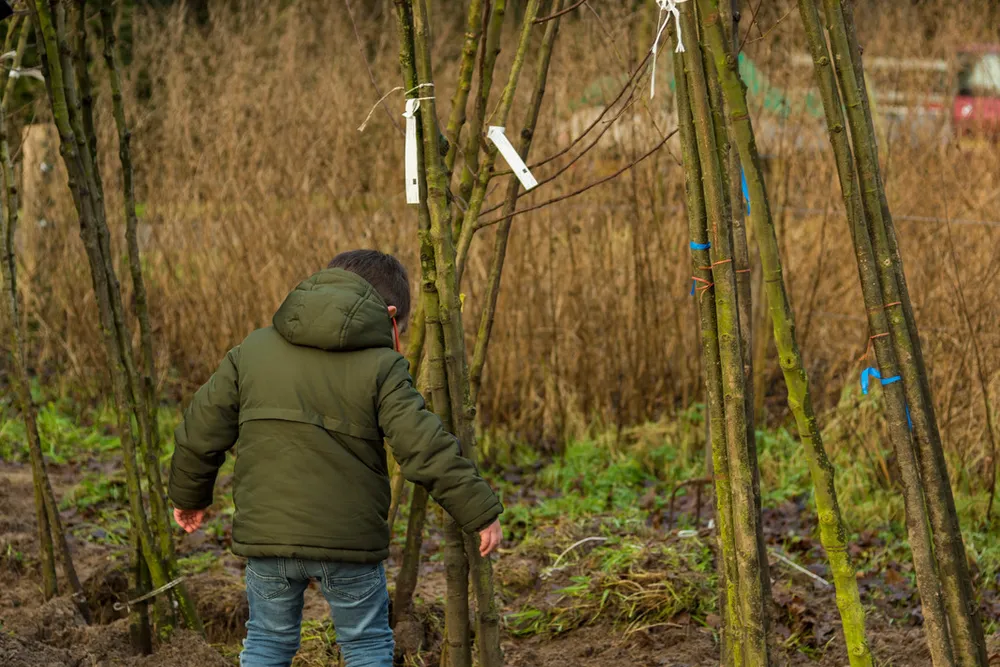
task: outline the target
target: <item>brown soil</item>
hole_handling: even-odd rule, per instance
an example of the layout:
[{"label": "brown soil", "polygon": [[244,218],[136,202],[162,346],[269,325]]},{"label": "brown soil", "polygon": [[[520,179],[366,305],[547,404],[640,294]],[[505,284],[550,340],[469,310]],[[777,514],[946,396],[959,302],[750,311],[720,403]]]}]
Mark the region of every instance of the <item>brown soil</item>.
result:
[{"label": "brown soil", "polygon": [[[219,567],[189,579],[189,586],[206,626],[207,640],[191,632],[177,632],[150,656],[134,656],[129,639],[127,622],[113,604],[124,599],[128,585],[123,569],[125,551],[102,544],[73,540],[74,559],[84,584],[94,623],[87,626],[67,595],[43,603],[38,582],[30,472],[27,467],[0,463],[0,665],[7,667],[91,667],[205,667],[234,665],[247,613],[239,560],[219,549]],[[672,622],[627,634],[610,624],[589,624],[555,637],[507,638],[504,646],[509,667],[603,667],[619,665],[633,667],[698,667],[718,664],[718,650],[712,631],[681,617]],[[812,657],[791,648],[777,647],[778,665],[840,667],[846,663],[843,642],[837,630],[833,592],[775,572],[775,633],[779,643],[797,635],[799,644],[821,647]],[[921,628],[875,613],[870,619],[870,633],[876,652],[898,667],[929,665]],[[500,559],[496,575],[509,609],[532,597],[544,585],[539,577],[544,561],[521,555]],[[415,618],[399,630],[399,645],[422,651],[427,665],[436,664],[443,622],[441,607],[423,602],[417,605]],[[440,563],[425,563],[417,600],[438,600],[443,592],[443,575]],[[314,643],[295,664],[335,664],[335,649]],[[304,615],[308,619],[324,619],[327,614],[325,603],[317,590],[308,590]],[[55,468],[53,481],[58,490],[72,484],[72,470]],[[992,665],[1000,666],[1000,636],[990,637]],[[83,521],[72,512],[63,513],[70,528]],[[179,547],[182,553],[205,546],[182,541]]]}]

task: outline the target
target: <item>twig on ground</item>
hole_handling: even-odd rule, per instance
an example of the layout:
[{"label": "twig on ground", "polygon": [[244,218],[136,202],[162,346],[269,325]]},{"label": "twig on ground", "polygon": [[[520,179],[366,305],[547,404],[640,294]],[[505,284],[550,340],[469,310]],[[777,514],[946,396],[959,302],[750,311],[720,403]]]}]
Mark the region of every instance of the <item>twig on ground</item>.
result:
[{"label": "twig on ground", "polygon": [[542,574],[542,578],[550,576],[552,573],[563,569],[558,567],[563,558],[573,550],[582,545],[591,542],[603,542],[607,541],[607,538],[594,536],[596,537],[587,537],[576,542],[562,552],[557,558],[553,565],[545,570]]},{"label": "twig on ground", "polygon": [[828,581],[796,563],[789,558],[783,555],[773,548],[768,550],[772,555],[780,561],[791,567],[795,570],[811,578],[826,587],[830,587],[831,585]]}]

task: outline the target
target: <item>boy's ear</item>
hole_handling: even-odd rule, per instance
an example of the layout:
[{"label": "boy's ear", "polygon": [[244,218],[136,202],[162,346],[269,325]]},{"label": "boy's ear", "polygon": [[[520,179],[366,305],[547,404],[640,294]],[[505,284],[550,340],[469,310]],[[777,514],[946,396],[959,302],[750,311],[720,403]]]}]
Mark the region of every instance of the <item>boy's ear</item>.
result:
[{"label": "boy's ear", "polygon": [[395,318],[397,312],[397,308],[393,305],[389,305],[387,308],[388,313],[390,317],[391,318]]}]

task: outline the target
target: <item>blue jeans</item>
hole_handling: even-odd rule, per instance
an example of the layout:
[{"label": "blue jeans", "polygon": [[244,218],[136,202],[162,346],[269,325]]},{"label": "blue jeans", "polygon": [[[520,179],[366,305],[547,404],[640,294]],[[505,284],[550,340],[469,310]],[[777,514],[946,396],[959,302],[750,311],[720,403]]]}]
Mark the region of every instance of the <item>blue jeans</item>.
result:
[{"label": "blue jeans", "polygon": [[300,646],[304,592],[311,579],[317,579],[329,604],[338,642],[347,667],[392,667],[394,650],[393,634],[389,625],[389,600],[383,566],[280,558],[250,558],[246,568],[246,580],[249,609],[248,632],[240,658],[241,667],[289,667]]}]

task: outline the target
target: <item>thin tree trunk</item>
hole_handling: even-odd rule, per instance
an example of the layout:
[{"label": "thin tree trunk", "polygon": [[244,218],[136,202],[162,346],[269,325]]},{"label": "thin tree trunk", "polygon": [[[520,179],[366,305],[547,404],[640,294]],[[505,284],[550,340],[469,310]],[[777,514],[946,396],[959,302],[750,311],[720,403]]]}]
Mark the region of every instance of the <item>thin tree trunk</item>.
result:
[{"label": "thin tree trunk", "polygon": [[[9,84],[3,91],[0,107],[0,156],[5,204],[0,221],[1,235],[4,243],[2,273],[6,288],[5,309],[10,328],[10,351],[13,362],[15,382],[25,424],[33,475],[44,592],[47,598],[56,594],[58,587],[55,572],[55,560],[57,555],[73,594],[74,600],[85,620],[89,621],[89,613],[58,511],[58,504],[49,480],[37,426],[37,408],[31,395],[30,384],[20,326],[21,320],[16,276],[15,239],[19,202],[7,133],[8,127],[6,119],[13,96],[11,92],[13,86]],[[20,33],[18,48],[13,61],[13,68],[20,67],[27,43],[27,22]]]},{"label": "thin tree trunk", "polygon": [[[840,96],[820,20],[814,0],[799,0],[799,7],[813,59],[839,175],[841,187],[854,245],[873,347],[884,379],[894,377],[898,367],[894,350],[888,334],[889,329],[877,272],[876,263],[862,202],[860,185],[848,140]],[[937,667],[945,667],[955,664],[938,578],[921,483],[905,414],[905,399],[897,382],[886,386],[886,405],[891,440],[897,455],[904,487],[904,496],[909,537],[925,620],[927,638],[933,663]]]},{"label": "thin tree trunk", "polygon": [[[426,182],[422,170],[418,170],[420,197],[421,203],[418,210],[418,233],[421,271],[420,298],[418,305],[419,327],[416,341],[412,341],[408,361],[413,379],[419,378],[419,362],[425,348],[427,356],[430,402],[433,407],[441,405],[445,416],[450,416],[450,403],[442,367],[443,352],[440,340],[440,324],[438,318],[437,294],[434,282],[434,256],[430,238],[430,219],[427,207]],[[412,607],[412,597],[417,583],[428,496],[426,489],[416,485],[411,498],[410,513],[402,563],[397,579],[394,609],[394,624],[407,615]],[[417,89],[418,82],[413,48],[412,20],[409,9],[402,0],[397,0],[398,30],[400,45],[400,64],[404,84],[412,97],[422,96]],[[423,163],[423,126],[417,122],[417,139],[418,165]],[[442,416],[440,409],[434,409],[438,415]]]},{"label": "thin tree trunk", "polygon": [[[455,432],[467,457],[475,459],[474,406],[471,399],[458,287],[459,279],[447,197],[448,179],[443,162],[430,139],[438,136],[434,99],[422,107],[420,117],[424,132],[424,170],[427,183],[427,198],[434,252],[439,314],[445,349],[445,366]],[[473,539],[474,547],[469,547],[478,609],[477,621],[480,659],[484,667],[498,667],[503,662],[499,643],[499,613],[496,607],[491,562],[478,556],[477,540]],[[539,0],[528,0],[519,43],[496,117],[499,124],[505,125],[527,49],[534,19],[537,15]],[[433,83],[428,34],[429,27],[424,0],[411,0],[417,75],[420,83]],[[452,613],[446,619],[449,637],[464,637],[463,643],[454,647],[449,656],[453,667],[471,664],[471,654],[468,650],[467,613],[462,617],[457,592],[448,596]],[[486,153],[470,202],[469,210],[461,231],[463,238],[473,233],[497,152],[495,147]],[[451,526],[447,532],[446,554],[452,552],[457,561],[459,545],[454,541],[463,536],[458,526]],[[475,207],[476,215],[469,217]],[[472,204],[478,198],[478,207]]]},{"label": "thin tree trunk", "polygon": [[[410,337],[406,356],[410,374],[415,384],[419,384],[420,363],[423,355],[426,336],[426,329],[424,321],[423,300],[418,298],[417,306],[413,316],[412,326],[412,333]],[[401,468],[397,465],[391,488],[391,500],[388,521],[390,535],[392,536],[399,505],[404,494],[406,481]]]},{"label": "thin tree trunk", "polygon": [[[513,213],[516,208],[521,185],[515,175],[510,175],[502,213],[504,217],[497,229],[487,286],[487,290],[478,333],[469,372],[472,398],[474,405],[477,400],[495,316]],[[536,70],[536,83],[520,135],[519,155],[527,161],[545,91],[551,57],[561,18],[557,16],[547,23],[539,53],[539,58]],[[552,13],[560,12],[564,0],[555,0],[551,9]]]},{"label": "thin tree trunk", "polygon": [[428,502],[428,494],[425,488],[415,484],[411,500],[402,564],[396,579],[396,583],[393,610],[393,626],[411,613],[413,596],[418,580],[420,553],[423,541],[423,530],[426,520],[426,514]]},{"label": "thin tree trunk", "polygon": [[[6,30],[3,46],[3,53],[8,53],[13,50],[13,45],[15,37],[21,35],[23,26],[23,17],[19,15],[15,15],[9,19]],[[9,82],[9,76],[6,80],[0,81],[0,97],[4,92]],[[12,64],[11,70],[16,69]]]},{"label": "thin tree trunk", "polygon": [[44,472],[40,472],[35,453],[31,450],[30,455],[32,461],[33,487],[36,514],[37,534],[39,541],[39,565],[42,581],[42,592],[45,600],[49,600],[59,594],[54,551],[42,487],[39,481]]},{"label": "thin tree trunk", "polygon": [[[87,0],[80,0],[70,5],[73,11],[72,18],[76,21],[74,48],[71,56],[74,60],[73,65],[79,87],[79,103],[84,131],[82,136],[77,137],[78,141],[82,141],[86,144],[90,154],[97,157],[97,139],[94,120],[94,106],[93,87],[90,76],[91,57],[87,39]],[[101,198],[103,196],[103,185],[99,170],[94,174]],[[57,12],[57,23],[61,20]]]},{"label": "thin tree trunk", "polygon": [[113,112],[119,139],[119,155],[122,171],[128,256],[135,301],[135,311],[139,324],[143,371],[140,390],[142,394],[147,414],[146,471],[149,481],[150,503],[163,556],[172,562],[174,550],[167,502],[159,463],[160,451],[156,390],[156,374],[147,296],[143,275],[138,240],[138,223],[135,198],[134,177],[130,146],[131,132],[127,125],[124,107],[121,78],[115,48],[114,20],[110,0],[102,0],[100,11],[104,41],[103,53],[111,87]]},{"label": "thin tree trunk", "polygon": [[[733,503],[732,508],[739,583],[740,612],[743,629],[742,646],[745,664],[770,665],[767,631],[770,600],[769,580],[760,523],[759,500],[755,495],[756,459],[751,458],[746,409],[746,395],[733,251],[731,219],[725,215],[724,201],[729,197],[722,184],[722,168],[716,143],[704,63],[699,49],[692,48],[685,51],[685,59],[690,58],[689,93],[701,165],[709,227],[713,233],[709,239],[716,311],[726,420],[725,425]],[[682,31],[689,36],[697,34],[693,7],[686,3],[680,8]]]},{"label": "thin tree trunk", "polygon": [[[733,137],[725,119],[731,111],[722,92],[721,79],[703,34],[699,44],[702,51],[709,88],[709,98],[719,159],[722,192],[724,193],[722,216],[731,221],[733,252],[733,263],[736,280],[736,309],[738,314],[744,381],[748,455],[750,460],[757,461],[755,411],[755,383],[753,337],[753,305],[749,253],[743,201],[740,154],[732,145]],[[753,467],[753,484],[754,512],[759,516],[761,512],[759,469]],[[721,10],[718,17],[725,27],[731,27],[731,18]],[[759,543],[761,561],[766,563],[767,555],[762,539]],[[762,587],[769,588],[769,581],[762,581]],[[766,570],[762,570],[761,576],[766,576]],[[696,14],[701,14],[695,4]],[[730,40],[731,31],[725,35]]]},{"label": "thin tree trunk", "polygon": [[691,59],[675,52],[673,56],[676,87],[676,103],[685,177],[689,231],[692,254],[692,269],[696,295],[700,325],[702,357],[705,370],[707,405],[706,425],[709,425],[710,451],[716,495],[716,521],[718,528],[720,555],[720,607],[723,619],[722,640],[722,664],[727,667],[742,665],[739,582],[732,522],[732,498],[729,470],[717,323],[708,247],[707,217],[702,186],[703,179],[690,104],[688,79],[693,65]]},{"label": "thin tree trunk", "polygon": [[[129,609],[129,632],[132,645],[140,654],[147,655],[152,653],[152,636],[149,617],[149,603],[144,601],[135,604],[133,608]],[[142,553],[141,546],[137,540],[137,535],[133,532],[131,541],[133,561],[129,570],[129,593],[136,598],[140,597],[150,591],[149,571]]]},{"label": "thin tree trunk", "polygon": [[406,480],[402,472],[401,467],[397,464],[391,476],[390,492],[391,494],[390,504],[387,521],[390,537],[393,535],[396,518],[398,514],[398,509],[405,491]]},{"label": "thin tree trunk", "polygon": [[[160,550],[148,523],[143,502],[131,417],[135,415],[141,424],[145,419],[144,411],[135,409],[138,392],[133,392],[129,382],[135,373],[129,373],[130,351],[122,318],[121,298],[112,264],[102,197],[95,174],[96,166],[84,133],[81,108],[61,11],[54,11],[45,0],[35,0],[32,13],[53,116],[60,135],[60,149],[69,174],[71,190],[79,214],[82,238],[89,262],[118,413],[129,497],[134,526],[147,561],[153,583],[158,587],[168,583],[170,569],[161,557]],[[186,623],[200,631],[201,623],[182,583],[174,588]]]},{"label": "thin tree trunk", "polygon": [[874,128],[864,82],[862,65],[850,8],[840,1],[823,0],[835,63],[845,101],[862,187],[862,199],[875,255],[891,336],[899,362],[905,398],[910,412],[928,513],[931,525],[941,587],[957,664],[963,667],[985,667],[987,661],[984,637],[975,602],[946,463],[909,297],[905,290],[905,276],[880,173]]},{"label": "thin tree trunk", "polygon": [[[85,23],[78,27],[79,41],[75,63],[64,41],[60,47],[66,98],[70,112],[69,120],[78,144],[78,154],[81,158],[84,178],[95,223],[93,227],[106,277],[114,333],[127,382],[127,404],[139,426],[136,444],[147,478],[150,482],[151,528],[169,577],[173,555],[173,548],[163,486],[159,470],[159,462],[152,445],[153,431],[144,390],[135,363],[130,334],[126,323],[120,285],[114,266],[110,234],[106,214],[92,114],[92,102],[85,44]],[[55,11],[57,35],[65,32],[62,4]],[[78,16],[83,15],[86,6],[84,2],[78,9]]]},{"label": "thin tree trunk", "polygon": [[[457,240],[456,259],[456,288],[460,286],[473,236],[478,228],[478,219],[484,203],[498,153],[497,146],[490,146],[485,149],[483,163],[474,165],[478,171],[469,195],[463,221],[459,227],[460,235]],[[506,127],[521,72],[525,62],[532,32],[534,20],[538,15],[539,0],[528,0],[518,42],[509,74],[497,108],[490,116],[492,123],[498,126]],[[470,125],[470,133],[466,141],[482,142],[481,136],[472,134],[474,126]],[[488,89],[480,93],[480,100],[484,105],[488,96]],[[486,52],[488,57],[491,49],[489,42],[492,32],[487,39]],[[496,0],[497,5],[501,5],[505,0]]]},{"label": "thin tree trunk", "polygon": [[134,10],[134,0],[119,0],[117,4],[119,9],[118,20],[118,33],[120,37],[118,44],[118,61],[126,68],[132,64],[133,56],[134,34],[133,24]]},{"label": "thin tree trunk", "polygon": [[449,149],[445,159],[445,167],[451,175],[460,148],[462,127],[466,124],[468,99],[471,88],[473,72],[477,53],[482,37],[482,25],[484,20],[483,7],[484,0],[471,0],[467,12],[466,29],[459,69],[458,79],[452,99],[451,110],[445,133],[449,143]]},{"label": "thin tree trunk", "polygon": [[[421,280],[428,370],[428,387],[434,408],[447,428],[453,429],[453,407],[449,389],[442,327],[438,261],[433,243],[442,212],[446,213],[445,188],[440,187],[444,175],[435,143],[425,138],[438,136],[434,104],[425,102],[419,112],[418,134],[419,160],[425,166],[420,172],[421,202],[418,235],[420,240]],[[457,540],[450,527],[446,532],[445,564],[448,589],[446,608],[446,641],[451,664],[460,667],[471,666],[471,645],[469,639],[468,589],[468,568],[460,528]],[[427,49],[427,29],[425,8],[420,0],[408,3],[397,0],[396,5],[399,23],[400,58],[404,79],[408,89],[415,89],[420,82],[430,82],[430,64]],[[414,491],[403,568],[405,575],[397,586],[396,619],[401,619],[409,611],[416,583],[423,523],[426,507],[426,492],[419,487]],[[439,167],[432,182],[428,163]],[[443,225],[450,233],[450,222]],[[432,193],[432,183],[438,189]]]},{"label": "thin tree trunk", "polygon": [[[45,470],[37,429],[35,406],[30,393],[30,379],[26,372],[23,346],[21,340],[18,290],[15,280],[16,273],[15,238],[18,211],[17,194],[7,135],[6,111],[15,79],[4,78],[0,82],[4,102],[0,111],[0,145],[3,173],[4,205],[0,215],[0,238],[3,242],[2,277],[5,289],[3,312],[10,328],[7,334],[15,389],[25,426],[32,471],[36,518],[36,527],[39,546],[39,561],[43,595],[46,600],[58,595],[58,584],[55,567],[54,547],[46,511],[46,502],[42,489]],[[4,45],[4,53],[9,52],[21,18],[16,16],[10,22]],[[19,69],[23,56],[24,30],[10,70]]]},{"label": "thin tree trunk", "polygon": [[739,75],[735,56],[717,18],[718,0],[699,0],[702,11],[702,35],[709,45],[726,100],[732,135],[735,139],[746,175],[749,195],[754,205],[751,212],[761,259],[774,334],[788,393],[788,403],[796,421],[809,463],[815,491],[821,539],[830,561],[851,667],[871,666],[873,661],[865,636],[864,615],[855,574],[847,552],[847,536],[834,485],[834,469],[826,453],[812,404],[807,375],[796,338],[794,317],[783,278],[780,254],[762,169],[746,102],[746,89]]},{"label": "thin tree trunk", "polygon": [[[479,177],[479,152],[484,145],[483,125],[486,116],[489,97],[492,87],[494,70],[499,52],[506,9],[506,0],[488,0],[487,8],[488,12],[483,14],[481,19],[485,26],[485,40],[481,45],[482,52],[479,61],[477,92],[472,117],[468,124],[468,131],[463,148],[465,162],[460,180],[459,195],[466,203],[470,202],[474,187]],[[459,218],[455,232],[457,238],[465,221]],[[470,24],[472,19],[470,10]]]},{"label": "thin tree trunk", "polygon": [[[425,318],[428,323],[439,322],[443,340],[444,354],[443,364],[449,403],[440,405],[435,397],[435,407],[439,414],[447,410],[452,418],[446,422],[458,436],[464,449],[468,444],[465,437],[467,429],[462,395],[456,393],[464,376],[464,348],[456,346],[454,331],[461,323],[454,280],[454,249],[449,253],[452,232],[447,195],[447,179],[442,161],[436,149],[438,130],[435,104],[433,99],[424,101],[420,110],[420,123],[423,129],[423,171],[426,182],[426,199],[430,220],[430,239],[434,247],[433,259],[438,312],[434,313],[425,305]],[[449,663],[452,667],[471,667],[472,659],[469,625],[468,588],[468,568],[461,529],[450,520],[445,530],[446,604],[446,635]],[[432,83],[428,17],[424,0],[410,0],[414,62],[419,83]],[[443,361],[432,352],[428,360],[432,369]],[[437,338],[432,331],[432,345]]]},{"label": "thin tree trunk", "polygon": [[[3,314],[8,324],[8,347],[13,369],[13,381],[25,426],[32,471],[42,591],[45,600],[50,599],[58,594],[53,542],[46,510],[46,503],[43,487],[47,480],[47,476],[36,423],[36,409],[30,393],[30,381],[25,366],[17,303],[17,287],[14,281],[14,239],[12,219],[16,216],[16,203],[8,197],[13,187],[12,175],[4,168],[5,191],[9,194],[2,213],[2,236],[4,241],[2,271],[2,276],[5,289]],[[8,159],[6,132],[3,130],[3,144],[4,162]],[[5,124],[1,117],[0,122]]]},{"label": "thin tree trunk", "polygon": [[[3,52],[8,53],[13,50],[14,56],[10,66],[10,71],[20,70],[27,47],[27,41],[32,27],[30,21],[24,21],[22,16],[15,15],[8,27],[8,31],[4,43]],[[2,77],[0,84],[0,97],[5,110],[9,109],[10,100],[16,87],[16,79],[8,77]],[[18,39],[17,48],[13,47],[15,35]]]},{"label": "thin tree trunk", "polygon": [[[717,84],[713,82],[713,93],[717,86],[721,102],[712,108],[718,110],[716,117],[716,135],[725,140],[720,145],[720,162],[725,168],[724,174],[729,193],[729,209],[732,221],[738,302],[746,389],[748,423],[751,430],[748,436],[752,449],[756,450],[754,426],[755,400],[753,350],[753,308],[750,260],[745,211],[747,206],[743,199],[741,158],[738,150],[731,145],[735,139],[730,133],[725,120],[731,113],[726,96],[721,93],[721,71],[716,78]],[[738,37],[733,17],[736,10],[737,0],[724,0],[719,7],[719,18],[726,40],[733,44],[733,53],[738,47]]]}]

